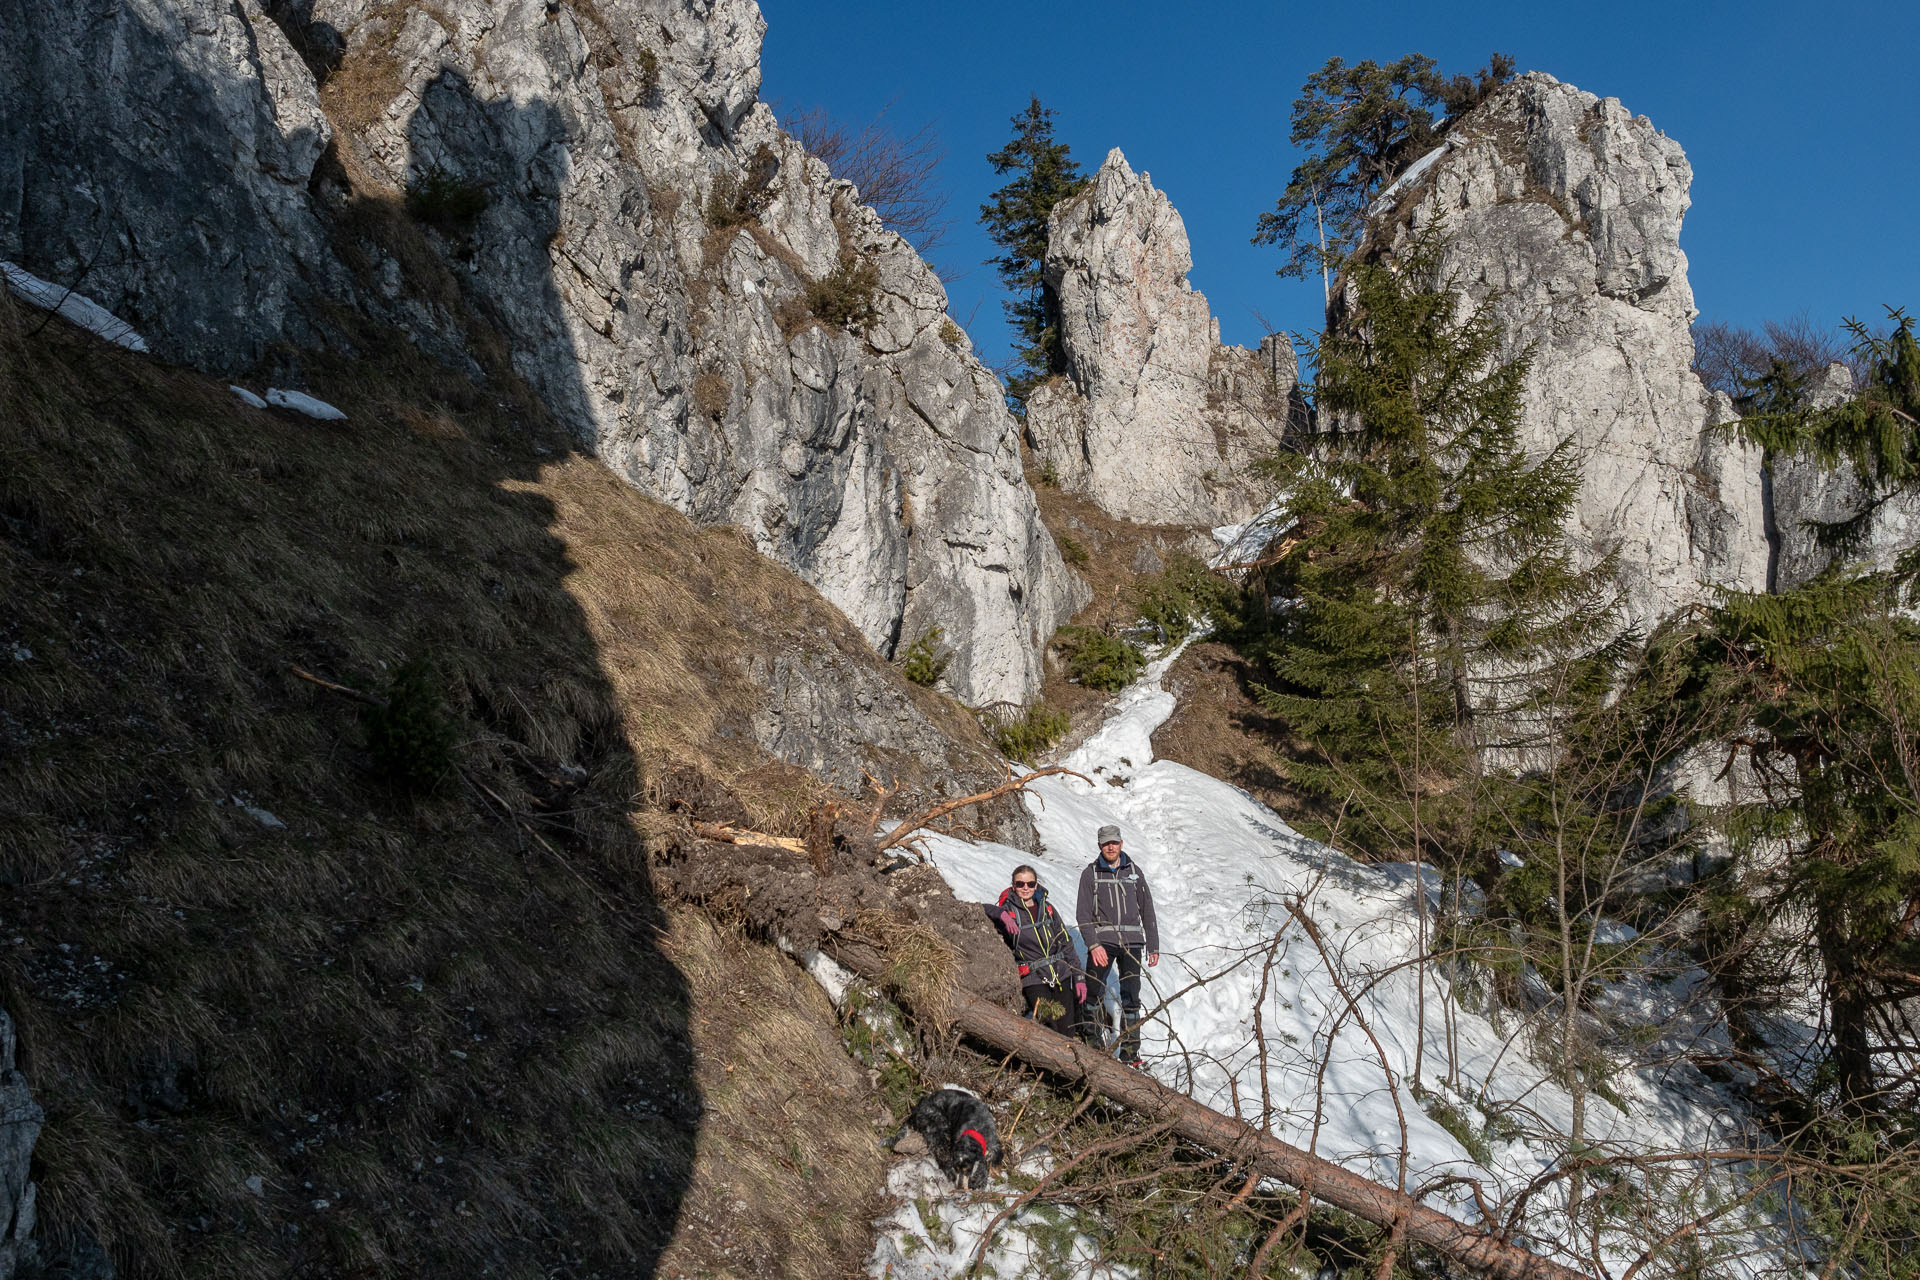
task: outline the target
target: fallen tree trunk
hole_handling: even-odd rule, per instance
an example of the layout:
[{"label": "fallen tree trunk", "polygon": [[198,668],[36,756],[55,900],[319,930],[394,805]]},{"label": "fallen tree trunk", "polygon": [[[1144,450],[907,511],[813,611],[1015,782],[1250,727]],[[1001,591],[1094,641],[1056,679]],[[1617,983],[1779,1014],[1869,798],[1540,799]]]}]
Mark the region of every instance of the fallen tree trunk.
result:
[{"label": "fallen tree trunk", "polygon": [[[1436,1211],[1408,1196],[1264,1133],[1173,1090],[1077,1040],[1057,1034],[1034,1021],[956,989],[943,1011],[965,1033],[1030,1065],[1086,1084],[1097,1092],[1154,1122],[1170,1122],[1174,1133],[1328,1205],[1395,1232],[1400,1238],[1426,1245],[1465,1266],[1499,1280],[1592,1280],[1587,1276]],[[834,945],[841,961],[870,980],[885,983],[887,964],[878,951],[843,940]]]}]

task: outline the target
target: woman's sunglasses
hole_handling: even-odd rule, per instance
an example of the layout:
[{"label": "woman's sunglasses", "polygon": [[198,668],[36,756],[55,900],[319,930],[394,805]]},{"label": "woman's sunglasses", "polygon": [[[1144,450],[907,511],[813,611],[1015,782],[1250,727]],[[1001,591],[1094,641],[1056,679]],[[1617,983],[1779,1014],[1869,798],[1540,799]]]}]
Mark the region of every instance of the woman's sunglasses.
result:
[{"label": "woman's sunglasses", "polygon": [[1037,880],[1013,880],[1012,885],[1016,888],[1030,888],[1037,887]]}]

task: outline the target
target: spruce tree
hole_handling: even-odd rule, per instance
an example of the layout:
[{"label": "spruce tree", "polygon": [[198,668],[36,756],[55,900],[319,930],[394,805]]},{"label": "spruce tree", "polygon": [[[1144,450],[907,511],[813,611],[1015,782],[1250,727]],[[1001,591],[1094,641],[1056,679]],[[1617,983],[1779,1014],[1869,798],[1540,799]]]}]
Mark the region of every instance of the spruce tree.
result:
[{"label": "spruce tree", "polygon": [[[1775,594],[1730,593],[1675,646],[1691,673],[1704,743],[1734,743],[1748,758],[1752,778],[1727,815],[1735,859],[1726,872],[1714,939],[1717,949],[1733,949],[1730,940],[1763,938],[1799,957],[1788,969],[1822,974],[1827,1070],[1822,1080],[1850,1115],[1888,1117],[1920,1100],[1920,1070],[1909,1068],[1902,1008],[1920,993],[1920,628],[1903,606],[1919,602],[1920,546],[1905,549],[1890,572],[1864,572],[1853,561],[1879,507],[1895,497],[1920,492],[1920,354],[1911,319],[1896,310],[1891,334],[1876,338],[1855,320],[1856,354],[1870,371],[1867,384],[1852,400],[1825,408],[1807,408],[1796,371],[1780,367],[1756,383],[1752,414],[1735,428],[1773,457],[1798,452],[1833,468],[1851,468],[1865,496],[1856,510],[1813,527],[1821,541],[1840,554],[1823,575],[1793,590]],[[1739,980],[1782,967],[1778,955],[1757,963],[1751,952],[1720,958]],[[1805,929],[1783,933],[1781,924],[1798,919]]]},{"label": "spruce tree", "polygon": [[987,156],[997,175],[1014,175],[981,206],[980,218],[992,240],[1006,252],[991,260],[1011,296],[1002,307],[1015,331],[1018,371],[1008,379],[1008,394],[1020,411],[1034,385],[1065,369],[1058,328],[1058,307],[1044,276],[1048,219],[1054,207],[1086,185],[1065,143],[1054,141],[1053,114],[1034,96],[1027,109],[1012,118],[1013,137],[1005,147]]},{"label": "spruce tree", "polygon": [[1376,854],[1457,860],[1490,852],[1472,835],[1473,787],[1489,751],[1517,757],[1542,746],[1528,728],[1555,699],[1592,695],[1606,684],[1612,565],[1580,570],[1571,561],[1561,533],[1581,480],[1568,443],[1530,459],[1518,440],[1527,357],[1500,361],[1498,324],[1484,306],[1464,310],[1455,291],[1435,279],[1437,242],[1429,238],[1396,270],[1380,264],[1361,265],[1350,275],[1350,313],[1324,336],[1317,352],[1316,424],[1301,452],[1279,466],[1294,523],[1265,585],[1281,602],[1264,655],[1276,679],[1262,699],[1307,747],[1285,766],[1290,779],[1339,814],[1344,840]]}]

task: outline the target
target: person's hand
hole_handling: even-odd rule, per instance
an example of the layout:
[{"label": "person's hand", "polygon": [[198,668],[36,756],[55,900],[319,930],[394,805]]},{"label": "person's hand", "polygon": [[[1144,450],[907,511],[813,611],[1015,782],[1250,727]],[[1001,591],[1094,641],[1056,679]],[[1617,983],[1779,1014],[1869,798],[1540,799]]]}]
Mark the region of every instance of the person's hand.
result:
[{"label": "person's hand", "polygon": [[1097,944],[1089,951],[1089,957],[1093,965],[1103,969],[1109,961],[1105,947]]},{"label": "person's hand", "polygon": [[1076,1000],[1081,1003],[1085,1003],[1087,996],[1087,988],[1084,980],[1076,980],[1074,984],[1074,988]]},{"label": "person's hand", "polygon": [[1157,966],[1161,955],[1157,951],[1149,954],[1148,963],[1149,967]]}]

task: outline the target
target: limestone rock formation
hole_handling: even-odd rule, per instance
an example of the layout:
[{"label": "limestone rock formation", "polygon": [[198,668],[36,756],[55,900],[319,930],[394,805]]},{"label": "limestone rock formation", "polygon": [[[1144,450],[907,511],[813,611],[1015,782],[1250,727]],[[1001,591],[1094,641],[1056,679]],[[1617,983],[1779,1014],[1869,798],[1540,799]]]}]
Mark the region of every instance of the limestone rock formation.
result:
[{"label": "limestone rock formation", "polygon": [[[813,583],[887,656],[938,625],[953,649],[949,686],[965,702],[1024,701],[1040,686],[1042,645],[1075,605],[1075,590],[1022,477],[1016,424],[957,326],[935,273],[757,103],[762,18],[753,0],[600,0],[595,5],[484,0],[369,6],[355,0],[91,1],[74,6],[9,6],[14,37],[0,53],[0,257],[86,290],[142,331],[162,355],[226,372],[268,363],[280,385],[298,385],[301,347],[352,344],[329,320],[329,306],[371,316],[478,382],[484,377],[458,313],[475,309],[511,348],[513,368],[585,445],[637,486],[703,521],[737,523],[760,550]],[[364,206],[409,197],[467,304],[437,293],[417,263],[367,231]],[[164,85],[166,112],[149,109]]]},{"label": "limestone rock formation", "polygon": [[1062,487],[1088,496],[1111,515],[1144,523],[1217,525],[1250,517],[1271,497],[1249,464],[1277,450],[1294,409],[1296,369],[1292,348],[1283,337],[1269,337],[1257,351],[1221,344],[1204,296],[1190,287],[1191,250],[1181,217],[1145,173],[1135,174],[1118,148],[1112,150],[1084,192],[1056,206],[1050,221],[1045,275],[1059,298],[1067,375],[1038,388],[1028,403],[1027,436],[1038,462]]},{"label": "limestone rock formation", "polygon": [[1504,355],[1532,349],[1522,440],[1541,453],[1571,436],[1584,467],[1584,481],[1568,535],[1588,557],[1617,551],[1632,623],[1644,632],[1717,586],[1764,589],[1767,555],[1758,450],[1718,440],[1706,429],[1733,416],[1724,397],[1710,396],[1691,369],[1693,301],[1679,237],[1692,171],[1679,145],[1619,104],[1531,72],[1499,90],[1450,132],[1442,153],[1418,165],[1375,200],[1363,252],[1404,253],[1414,235],[1431,230],[1445,237],[1440,268],[1472,302],[1489,301],[1505,327]]}]

